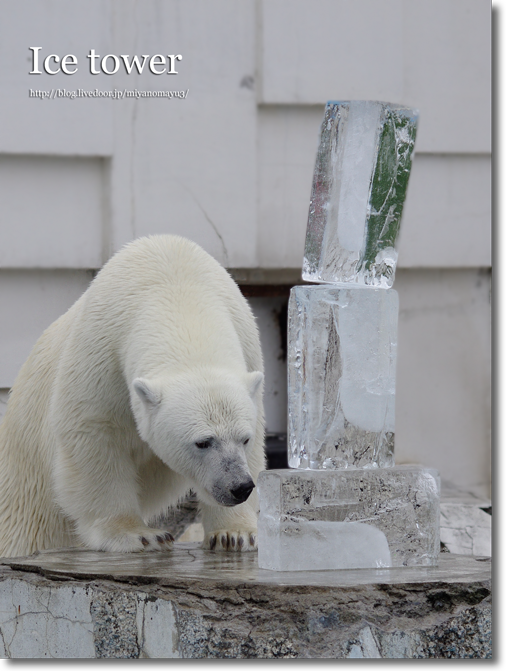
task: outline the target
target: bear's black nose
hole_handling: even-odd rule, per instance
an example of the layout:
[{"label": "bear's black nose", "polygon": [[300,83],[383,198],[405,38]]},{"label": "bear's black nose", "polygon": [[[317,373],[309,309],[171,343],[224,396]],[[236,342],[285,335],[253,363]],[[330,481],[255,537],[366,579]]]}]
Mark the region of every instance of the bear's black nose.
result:
[{"label": "bear's black nose", "polygon": [[255,486],[254,482],[250,478],[250,480],[243,483],[236,488],[231,490],[230,492],[234,499],[239,503],[245,502],[251,493]]}]

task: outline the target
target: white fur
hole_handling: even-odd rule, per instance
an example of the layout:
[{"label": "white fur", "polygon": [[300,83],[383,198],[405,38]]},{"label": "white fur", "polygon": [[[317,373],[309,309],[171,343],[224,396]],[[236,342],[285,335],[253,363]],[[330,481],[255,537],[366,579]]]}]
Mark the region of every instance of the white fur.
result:
[{"label": "white fur", "polygon": [[205,546],[216,550],[256,548],[256,512],[258,508],[255,489],[246,502],[234,506],[233,493],[264,470],[262,387],[262,358],[256,323],[247,303],[226,271],[197,245],[176,236],[150,236],[127,245],[105,265],[84,295],[40,337],[14,384],[0,431],[0,556],[24,555],[47,548],[83,544],[95,550],[126,551],[161,549],[168,545],[160,530],[147,527],[147,520],[176,502],[191,488],[196,491],[200,501],[205,532]]}]

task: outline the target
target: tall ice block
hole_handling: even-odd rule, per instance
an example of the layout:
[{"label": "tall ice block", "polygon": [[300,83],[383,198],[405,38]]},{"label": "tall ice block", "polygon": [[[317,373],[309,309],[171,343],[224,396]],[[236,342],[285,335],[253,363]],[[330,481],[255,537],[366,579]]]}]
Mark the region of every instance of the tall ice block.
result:
[{"label": "tall ice block", "polygon": [[439,516],[440,484],[438,472],[434,469],[417,466],[398,466],[386,469],[319,471],[287,470],[271,470],[260,473],[257,484],[260,506],[258,529],[258,559],[260,568],[279,571],[411,566],[432,566],[437,564],[440,546],[439,531]]},{"label": "tall ice block", "polygon": [[396,291],[379,288],[368,288],[357,285],[313,285],[292,287],[289,306],[288,355],[288,403],[289,467],[294,468],[326,469],[349,468],[382,468],[393,466],[398,295]]},{"label": "tall ice block", "polygon": [[369,101],[332,101],[327,103],[321,129],[313,180],[303,265],[303,280],[330,283],[352,282],[388,288],[392,286],[397,258],[396,244],[411,166],[419,111],[389,103]]}]

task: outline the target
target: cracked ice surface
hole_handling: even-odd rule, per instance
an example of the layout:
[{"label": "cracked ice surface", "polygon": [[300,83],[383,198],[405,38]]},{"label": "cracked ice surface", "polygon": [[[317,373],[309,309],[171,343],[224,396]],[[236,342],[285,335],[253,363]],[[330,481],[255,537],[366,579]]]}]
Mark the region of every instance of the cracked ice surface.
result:
[{"label": "cracked ice surface", "polygon": [[357,285],[300,286],[292,288],[289,304],[288,360],[289,438],[289,467],[321,469],[387,467],[394,465],[393,451],[394,437],[396,352],[398,311],[398,294],[393,290],[366,288]]},{"label": "cracked ice surface", "polygon": [[327,103],[319,137],[319,143],[313,180],[303,265],[303,280],[330,283],[351,282],[375,286],[392,287],[397,257],[396,245],[411,166],[417,129],[418,111],[397,105],[372,101],[331,101]]},{"label": "cracked ice surface", "polygon": [[[354,560],[365,562],[384,558],[383,544],[373,533],[378,530],[388,543],[392,566],[432,566],[437,564],[439,552],[439,506],[440,484],[438,472],[434,469],[417,466],[398,466],[393,468],[321,471],[287,469],[262,472],[258,477],[257,488],[261,507],[258,525],[259,555],[259,567],[278,571],[299,570],[314,570],[318,568],[344,568],[344,562]],[[341,536],[352,523],[357,527],[369,527],[364,536],[353,529],[350,547],[341,550]],[[372,553],[365,547],[360,554],[354,545],[365,538],[373,542]],[[316,540],[316,529],[326,532],[323,539]]]}]

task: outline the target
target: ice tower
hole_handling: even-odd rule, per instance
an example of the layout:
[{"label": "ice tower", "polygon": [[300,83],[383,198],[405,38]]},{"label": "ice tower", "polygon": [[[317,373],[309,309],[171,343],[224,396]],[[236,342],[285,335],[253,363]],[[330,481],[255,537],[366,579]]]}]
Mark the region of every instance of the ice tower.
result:
[{"label": "ice tower", "polygon": [[375,101],[336,101],[327,103],[321,128],[311,196],[303,266],[303,279],[318,284],[293,287],[289,303],[288,388],[289,469],[261,473],[257,484],[261,506],[259,521],[259,567],[274,570],[304,570],[436,565],[439,551],[439,476],[436,470],[419,466],[394,466],[395,381],[398,310],[398,294],[392,288],[397,258],[396,246],[416,136],[418,111],[401,106]]}]

